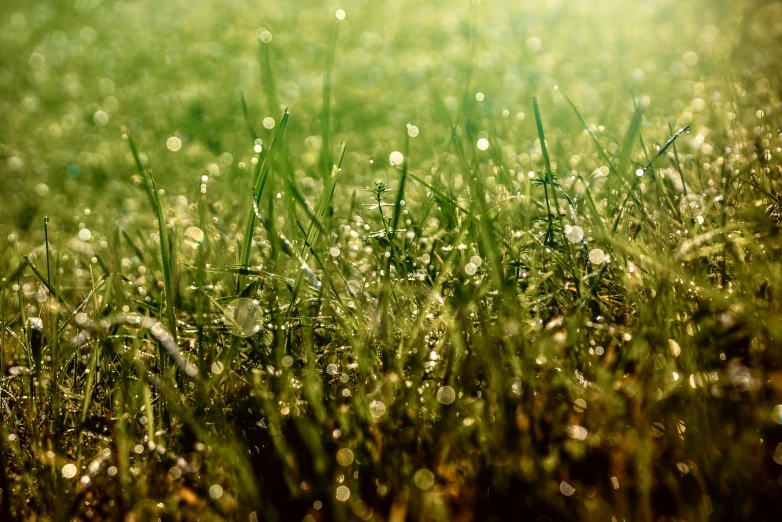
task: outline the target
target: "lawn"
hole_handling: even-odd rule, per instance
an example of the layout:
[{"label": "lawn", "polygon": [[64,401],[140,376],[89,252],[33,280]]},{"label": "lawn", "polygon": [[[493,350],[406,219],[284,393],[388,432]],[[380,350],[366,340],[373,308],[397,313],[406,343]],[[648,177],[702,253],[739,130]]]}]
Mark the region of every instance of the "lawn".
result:
[{"label": "lawn", "polygon": [[398,1],[100,0],[3,0],[0,17],[0,520],[54,521],[471,521],[476,520],[693,522],[779,519],[782,481],[782,3],[765,0]]}]

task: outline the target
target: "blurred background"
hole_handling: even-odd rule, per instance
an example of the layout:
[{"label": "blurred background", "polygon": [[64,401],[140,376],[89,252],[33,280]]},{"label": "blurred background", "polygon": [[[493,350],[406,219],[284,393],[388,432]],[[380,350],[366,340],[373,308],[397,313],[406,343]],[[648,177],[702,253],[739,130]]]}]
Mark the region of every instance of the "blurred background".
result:
[{"label": "blurred background", "polygon": [[[570,160],[575,140],[584,140],[582,151],[590,147],[583,129],[554,87],[563,89],[610,146],[629,124],[634,100],[647,105],[644,133],[666,135],[669,126],[692,125],[693,132],[682,140],[684,152],[718,153],[733,121],[768,117],[778,106],[782,3],[756,0],[540,1],[311,1],[282,2],[231,0],[114,1],[82,0],[71,2],[5,0],[0,7],[0,245],[15,259],[27,240],[42,241],[41,215],[63,212],[68,219],[53,220],[52,226],[75,236],[80,225],[100,230],[106,222],[131,216],[146,203],[133,183],[134,165],[122,133],[130,132],[159,183],[182,204],[194,198],[204,172],[210,176],[210,193],[218,205],[232,206],[248,188],[253,145],[242,110],[241,93],[246,97],[249,120],[267,145],[285,107],[290,108],[289,153],[304,194],[317,193],[321,177],[324,89],[332,42],[335,37],[331,73],[330,136],[325,157],[336,156],[340,142],[346,141],[345,180],[359,189],[387,178],[389,152],[401,149],[407,123],[418,127],[420,134],[411,144],[411,168],[425,173],[448,137],[437,121],[429,87],[436,87],[453,115],[481,92],[477,111],[491,123],[504,152],[523,170],[537,168],[531,96],[539,96],[553,153],[560,162]],[[600,165],[582,163],[579,168],[590,170]],[[489,130],[476,122],[475,134]]]}]

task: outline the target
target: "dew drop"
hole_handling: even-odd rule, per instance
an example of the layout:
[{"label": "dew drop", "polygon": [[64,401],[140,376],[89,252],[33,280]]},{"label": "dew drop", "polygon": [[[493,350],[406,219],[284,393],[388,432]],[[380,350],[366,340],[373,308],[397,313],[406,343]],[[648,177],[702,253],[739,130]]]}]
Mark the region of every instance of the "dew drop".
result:
[{"label": "dew drop", "polygon": [[398,151],[393,151],[389,156],[389,162],[393,165],[391,166],[400,165],[404,162],[404,157],[402,153]]},{"label": "dew drop", "polygon": [[571,485],[566,482],[562,481],[560,485],[560,492],[565,496],[572,496],[575,492],[575,488]]},{"label": "dew drop", "polygon": [[350,496],[350,492],[349,488],[343,485],[336,488],[336,496],[337,500],[344,502],[348,500]]},{"label": "dew drop", "polygon": [[256,334],[260,331],[263,320],[263,312],[257,301],[249,298],[239,298],[234,300],[225,308],[226,324],[231,332],[235,335],[241,337],[249,337]]},{"label": "dew drop", "polygon": [[197,248],[203,243],[205,236],[203,231],[198,227],[193,226],[186,229],[184,233],[184,240],[186,245],[191,248]]},{"label": "dew drop", "polygon": [[381,417],[385,414],[386,410],[386,405],[382,402],[377,400],[373,400],[369,405],[370,413],[375,417]]},{"label": "dew drop", "polygon": [[574,243],[580,242],[584,237],[584,233],[580,226],[572,226],[566,234],[568,240]]},{"label": "dew drop", "polygon": [[352,463],[354,459],[354,455],[353,451],[348,448],[341,448],[337,453],[336,458],[338,463],[342,466],[348,466]]},{"label": "dew drop", "polygon": [[435,479],[433,472],[425,468],[421,468],[415,473],[414,478],[414,482],[417,487],[422,490],[428,490],[434,485]]},{"label": "dew drop", "polygon": [[36,70],[40,70],[44,67],[46,60],[45,56],[39,52],[33,52],[29,58],[28,62],[31,67]]},{"label": "dew drop", "polygon": [[603,250],[598,248],[595,248],[589,252],[589,259],[592,264],[602,264],[605,259],[605,254]]},{"label": "dew drop", "polygon": [[93,116],[93,120],[96,125],[100,127],[104,126],[108,123],[109,119],[109,115],[104,111],[100,110],[95,112]]},{"label": "dew drop", "polygon": [[180,150],[182,146],[182,142],[180,138],[175,136],[171,136],[173,137],[169,137],[166,144],[168,149],[173,152],[176,152]]},{"label": "dew drop", "polygon": [[437,398],[440,403],[444,405],[449,405],[453,403],[456,397],[455,391],[452,387],[448,386],[444,386],[439,388],[437,392]]},{"label": "dew drop", "polygon": [[264,29],[265,30],[262,30],[258,33],[260,41],[264,43],[270,43],[272,40],[272,35],[269,31]]},{"label": "dew drop", "polygon": [[213,499],[218,499],[222,497],[223,493],[223,489],[220,485],[216,484],[212,485],[209,489],[209,496]]},{"label": "dew drop", "polygon": [[72,478],[76,475],[77,471],[76,465],[72,463],[68,463],[62,467],[61,472],[63,477],[68,479]]}]

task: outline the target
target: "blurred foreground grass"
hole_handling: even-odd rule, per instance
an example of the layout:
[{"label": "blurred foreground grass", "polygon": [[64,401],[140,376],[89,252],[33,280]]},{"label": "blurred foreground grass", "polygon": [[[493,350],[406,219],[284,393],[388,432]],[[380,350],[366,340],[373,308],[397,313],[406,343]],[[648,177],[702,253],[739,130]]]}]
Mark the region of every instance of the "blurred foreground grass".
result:
[{"label": "blurred foreground grass", "polygon": [[0,8],[0,322],[0,519],[61,520],[653,520],[777,520],[782,483],[782,196],[780,118],[781,6],[765,1],[397,2],[116,1],[6,2]]}]

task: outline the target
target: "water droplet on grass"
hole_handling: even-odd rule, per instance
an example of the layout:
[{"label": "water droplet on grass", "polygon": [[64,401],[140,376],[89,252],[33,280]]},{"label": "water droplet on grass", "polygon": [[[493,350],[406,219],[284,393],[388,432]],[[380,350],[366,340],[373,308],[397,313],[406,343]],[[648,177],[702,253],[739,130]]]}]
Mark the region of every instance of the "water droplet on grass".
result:
[{"label": "water droplet on grass", "polygon": [[179,151],[182,147],[182,143],[181,139],[175,136],[173,136],[168,138],[167,143],[167,147],[170,151],[175,152]]},{"label": "water droplet on grass", "polygon": [[77,471],[76,465],[72,463],[68,463],[62,467],[61,472],[63,477],[68,479],[72,478],[76,475]]},{"label": "water droplet on grass", "polygon": [[272,40],[272,35],[269,31],[264,29],[259,32],[259,39],[264,43],[270,43]]},{"label": "water droplet on grass", "polygon": [[193,248],[197,248],[203,243],[205,235],[203,231],[198,227],[189,227],[189,228],[185,230],[184,235],[185,244],[189,247]]},{"label": "water droplet on grass", "polygon": [[385,414],[386,410],[386,406],[383,402],[375,400],[371,402],[369,406],[370,412],[374,417],[381,417]]},{"label": "water droplet on grass", "polygon": [[414,476],[414,482],[417,487],[422,490],[428,490],[434,485],[435,479],[433,472],[426,468],[422,468],[417,471]]},{"label": "water droplet on grass", "polygon": [[393,151],[389,156],[389,162],[393,165],[391,166],[400,165],[404,162],[404,157],[402,153],[398,151]]},{"label": "water droplet on grass", "polygon": [[109,115],[104,111],[100,110],[95,112],[93,116],[93,120],[96,125],[100,127],[104,126],[108,123],[109,119]]},{"label": "water droplet on grass", "polygon": [[777,464],[782,465],[782,443],[779,443],[777,446],[773,455],[773,459]]},{"label": "water droplet on grass", "polygon": [[584,237],[584,233],[580,226],[572,226],[566,234],[568,240],[574,243],[580,242]]},{"label": "water droplet on grass", "polygon": [[238,298],[233,301],[225,308],[226,324],[231,332],[235,335],[241,337],[249,337],[259,332],[263,321],[263,312],[257,301],[249,298]]},{"label": "water droplet on grass", "polygon": [[605,259],[605,252],[601,249],[597,248],[589,251],[589,259],[592,264],[602,264]]},{"label": "water droplet on grass", "polygon": [[437,398],[440,403],[445,405],[449,405],[454,402],[456,396],[455,391],[452,387],[448,386],[444,386],[439,388],[437,392]]},{"label": "water droplet on grass", "polygon": [[217,484],[213,485],[209,488],[209,496],[214,499],[219,499],[223,494],[223,489],[220,485]]},{"label": "water droplet on grass", "polygon": [[349,466],[353,462],[354,458],[354,454],[351,449],[345,448],[341,448],[337,453],[336,458],[338,463],[342,466]]},{"label": "water droplet on grass", "polygon": [[36,70],[40,70],[44,67],[46,60],[45,56],[39,52],[35,52],[30,55],[28,62],[31,67]]},{"label": "water droplet on grass", "polygon": [[337,500],[344,502],[348,500],[350,496],[350,492],[349,488],[343,485],[336,488],[336,496]]}]

